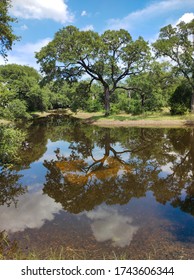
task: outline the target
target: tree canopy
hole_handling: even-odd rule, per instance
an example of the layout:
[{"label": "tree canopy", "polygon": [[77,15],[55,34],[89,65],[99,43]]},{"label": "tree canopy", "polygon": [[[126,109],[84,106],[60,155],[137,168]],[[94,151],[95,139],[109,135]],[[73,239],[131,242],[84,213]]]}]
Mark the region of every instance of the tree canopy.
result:
[{"label": "tree canopy", "polygon": [[149,51],[148,43],[140,36],[136,41],[133,41],[130,34],[126,30],[122,29],[118,31],[112,30],[107,30],[101,35],[93,31],[81,31],[77,28],[73,26],[68,26],[56,32],[54,39],[46,46],[41,49],[41,51],[36,54],[36,57],[41,66],[41,71],[45,73],[44,81],[47,82],[54,79],[62,81],[66,80],[73,81],[86,75],[90,78],[89,86],[95,81],[99,82],[103,87],[104,93],[104,100],[106,115],[108,115],[110,111],[110,96],[115,90],[121,87],[120,82],[128,76],[137,74],[145,69]]},{"label": "tree canopy", "polygon": [[0,55],[6,58],[7,54],[7,50],[8,51],[12,49],[13,42],[19,38],[13,33],[13,32],[11,24],[17,21],[16,20],[16,19],[10,16],[8,12],[9,9],[11,5],[11,1],[9,0],[1,0],[0,3]]},{"label": "tree canopy", "polygon": [[192,88],[191,111],[194,112],[194,43],[192,40],[192,35],[194,35],[194,19],[189,23],[181,22],[174,27],[171,25],[164,27],[160,30],[159,38],[153,45],[157,56],[162,56],[166,57],[170,59],[175,72],[178,76],[180,74],[184,76],[189,84]]}]

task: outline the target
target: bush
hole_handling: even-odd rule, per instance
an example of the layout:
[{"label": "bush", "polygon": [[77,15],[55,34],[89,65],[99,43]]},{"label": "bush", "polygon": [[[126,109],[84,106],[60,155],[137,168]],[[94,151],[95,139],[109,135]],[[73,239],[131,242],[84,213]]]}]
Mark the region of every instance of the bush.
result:
[{"label": "bush", "polygon": [[0,126],[0,161],[3,163],[9,163],[17,160],[18,162],[18,153],[19,149],[21,146],[23,141],[25,140],[26,134],[20,130],[12,127],[8,127]]},{"label": "bush", "polygon": [[188,108],[183,104],[176,103],[172,105],[170,111],[171,115],[184,115],[187,111],[188,113]]},{"label": "bush", "polygon": [[95,98],[89,97],[89,98],[86,102],[86,110],[89,112],[97,112],[103,110],[103,107],[99,100]]},{"label": "bush", "polygon": [[186,113],[186,112],[190,110],[191,104],[192,88],[185,82],[181,82],[183,83],[179,86],[177,88],[174,92],[169,101],[170,105],[170,111],[172,115],[182,115]]},{"label": "bush", "polygon": [[119,93],[117,97],[117,99],[118,99],[116,104],[114,104],[116,107],[118,111],[123,111],[127,113],[130,113],[130,104],[131,100],[127,95],[126,93]]},{"label": "bush", "polygon": [[130,100],[129,109],[129,113],[134,114],[134,115],[141,114],[143,112],[142,109],[141,103],[140,100],[136,99],[132,99]]},{"label": "bush", "polygon": [[25,101],[22,101],[18,99],[16,99],[8,103],[7,107],[1,112],[5,118],[12,120],[21,119],[30,119],[31,117],[27,112],[27,107]]}]

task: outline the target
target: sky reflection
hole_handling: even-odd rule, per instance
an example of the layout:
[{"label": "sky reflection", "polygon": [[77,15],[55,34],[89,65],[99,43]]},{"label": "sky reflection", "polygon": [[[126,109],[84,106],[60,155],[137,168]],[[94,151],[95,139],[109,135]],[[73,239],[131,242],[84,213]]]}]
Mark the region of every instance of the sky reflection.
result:
[{"label": "sky reflection", "polygon": [[95,237],[98,242],[102,242],[106,241],[111,240],[113,246],[125,247],[125,246],[129,245],[132,240],[134,235],[137,231],[139,227],[134,225],[133,224],[133,219],[129,216],[119,214],[118,210],[107,206],[102,205],[93,210],[85,213],[86,216],[90,219],[91,219],[91,228],[93,233]]},{"label": "sky reflection", "polygon": [[19,231],[23,231],[27,228],[38,228],[42,227],[46,220],[50,221],[54,219],[54,215],[59,212],[62,208],[59,203],[54,202],[54,200],[47,195],[42,195],[42,191],[39,191],[35,193],[27,193],[20,197],[16,208],[15,204],[11,204],[10,207],[5,206],[0,206],[0,231],[5,230],[12,233]]}]

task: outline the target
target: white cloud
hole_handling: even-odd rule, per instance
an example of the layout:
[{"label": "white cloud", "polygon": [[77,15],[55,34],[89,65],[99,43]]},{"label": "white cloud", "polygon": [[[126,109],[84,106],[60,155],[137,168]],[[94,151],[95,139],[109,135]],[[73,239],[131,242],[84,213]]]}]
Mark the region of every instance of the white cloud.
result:
[{"label": "white cloud", "polygon": [[[192,20],[194,19],[194,13],[184,13],[180,18],[172,23],[170,24],[174,27],[178,24],[183,21],[183,22],[188,23]],[[159,33],[156,34],[149,40],[151,43],[156,41],[158,39],[159,35]]]},{"label": "white cloud", "polygon": [[87,13],[84,9],[81,14],[81,16],[87,16]]},{"label": "white cloud", "polygon": [[131,28],[140,22],[144,22],[147,20],[151,20],[156,19],[161,16],[169,14],[169,17],[173,11],[175,11],[187,8],[188,10],[194,8],[194,1],[192,0],[162,0],[164,1],[160,1],[154,2],[148,6],[141,10],[138,10],[129,14],[125,17],[120,19],[110,19],[108,22],[108,28],[113,29],[121,29],[119,28],[129,29]]},{"label": "white cloud", "polygon": [[88,25],[86,26],[81,29],[82,31],[86,31],[90,30],[93,31],[94,29],[93,25]]},{"label": "white cloud", "polygon": [[[43,39],[38,41],[34,43],[27,43],[22,45],[20,44],[14,46],[12,52],[8,53],[8,62],[6,63],[10,64],[15,63],[15,64],[26,65],[36,68],[38,70],[39,67],[37,63],[36,64],[35,53],[36,52],[40,51],[40,49],[48,44],[52,39],[50,38],[45,38]],[[4,64],[4,61],[2,57],[0,57],[0,64]]]},{"label": "white cloud", "polygon": [[73,20],[73,15],[69,12],[67,4],[62,0],[14,0],[12,4],[12,7],[10,11],[15,17],[27,19],[51,19],[61,23],[72,22]]},{"label": "white cloud", "polygon": [[185,13],[181,18],[180,17],[176,23],[177,24],[178,24],[183,21],[183,22],[188,23],[194,19],[194,13]]},{"label": "white cloud", "polygon": [[59,203],[55,203],[53,199],[46,195],[42,195],[40,191],[35,193],[28,193],[20,197],[17,207],[16,209],[13,203],[10,207],[4,206],[6,205],[0,207],[0,213],[1,211],[0,220],[0,231],[7,230],[5,231],[12,232],[22,231],[28,228],[39,228],[44,225],[45,221],[48,220],[50,221],[54,219],[54,214],[59,212],[63,208]]},{"label": "white cloud", "polygon": [[122,247],[129,245],[132,240],[134,235],[137,231],[138,227],[132,224],[132,218],[130,217],[119,214],[117,210],[107,206],[101,206],[94,210],[90,211],[86,213],[85,212],[86,216],[92,220],[91,228],[95,237],[98,242],[102,242],[110,240],[112,241],[113,246],[117,246]]},{"label": "white cloud", "polygon": [[22,47],[20,46],[17,50],[18,54],[19,53],[33,54],[34,56],[34,53],[40,51],[40,49],[48,44],[52,39],[50,38],[45,38],[41,40],[34,43],[27,43],[22,46]]}]

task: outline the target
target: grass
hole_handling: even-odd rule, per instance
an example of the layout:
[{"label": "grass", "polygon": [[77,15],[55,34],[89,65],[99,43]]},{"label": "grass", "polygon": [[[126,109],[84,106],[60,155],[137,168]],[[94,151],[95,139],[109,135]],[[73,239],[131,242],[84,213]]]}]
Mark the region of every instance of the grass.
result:
[{"label": "grass", "polygon": [[113,251],[109,252],[105,255],[101,249],[94,250],[78,249],[67,246],[59,246],[55,248],[48,248],[44,250],[38,249],[22,249],[19,245],[16,240],[11,241],[8,236],[7,231],[2,231],[0,234],[0,260],[86,260],[95,258],[96,259],[109,259],[116,260],[128,259],[125,253],[118,254]]},{"label": "grass", "polygon": [[81,111],[75,114],[76,113],[71,113],[73,117],[80,119],[87,123],[93,123],[101,125],[105,124],[113,125],[117,125],[121,125],[125,124],[126,125],[132,123],[133,123],[134,126],[137,120],[137,124],[142,121],[144,124],[148,124],[155,123],[160,124],[160,125],[169,123],[174,124],[181,125],[186,124],[184,125],[194,124],[194,114],[178,115],[174,116],[170,115],[169,111],[167,110],[162,111],[164,112],[147,112],[143,114],[137,115],[132,115],[124,113],[116,114],[112,114],[106,118],[102,112],[94,113],[81,112]]},{"label": "grass", "polygon": [[113,251],[109,252],[105,255],[101,250],[96,250],[94,253],[94,250],[77,249],[68,247],[61,246],[57,248],[53,249],[54,248],[48,248],[47,251],[42,251],[40,252],[36,250],[30,250],[26,251],[21,249],[15,241],[11,242],[10,241],[8,242],[4,240],[0,245],[0,260],[80,260],[99,259],[103,259],[122,260],[127,259],[127,257],[125,253],[121,254],[117,254]]},{"label": "grass", "polygon": [[[47,112],[34,112],[31,114],[34,118],[45,117],[52,114],[60,114],[69,115],[78,119],[79,119],[88,124],[92,124],[93,123],[99,125],[119,125],[130,125],[130,121],[134,126],[136,122],[142,122],[149,125],[149,123],[156,123],[160,125],[165,124],[165,122],[171,122],[171,124],[184,125],[184,124],[189,125],[194,125],[194,114],[189,113],[184,115],[178,115],[174,116],[170,115],[169,110],[165,108],[162,112],[146,112],[142,114],[138,115],[134,115],[123,113],[116,114],[112,114],[105,118],[104,112],[95,112],[91,113],[82,111],[78,111],[77,113],[74,113],[69,110],[64,109],[58,110],[51,110]],[[6,124],[10,123],[10,121],[0,119],[0,124]]]}]

